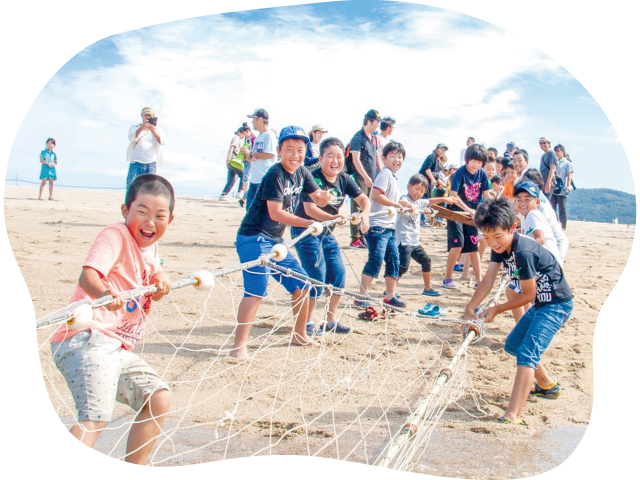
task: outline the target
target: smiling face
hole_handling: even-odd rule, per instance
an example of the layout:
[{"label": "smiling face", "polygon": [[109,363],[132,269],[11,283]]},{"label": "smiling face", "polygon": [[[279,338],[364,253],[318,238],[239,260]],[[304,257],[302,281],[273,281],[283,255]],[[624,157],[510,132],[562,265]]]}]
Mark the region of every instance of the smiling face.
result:
[{"label": "smiling face", "polygon": [[495,253],[509,252],[510,250],[516,225],[514,224],[507,230],[501,227],[497,227],[494,229],[482,229],[483,236],[485,241]]},{"label": "smiling face", "polygon": [[496,167],[496,163],[494,162],[490,162],[485,165],[484,169],[489,179],[493,178],[496,174],[497,172]]},{"label": "smiling face", "polygon": [[48,141],[46,145],[46,148],[50,151],[52,151],[55,146],[55,143],[52,141]]},{"label": "smiling face", "polygon": [[408,188],[408,195],[412,200],[416,201],[422,198],[425,194],[426,190],[425,186],[421,183],[415,183],[417,184],[409,185]]},{"label": "smiling face", "polygon": [[523,154],[519,153],[513,157],[513,161],[512,162],[517,173],[519,175],[527,168],[528,164],[528,163]]},{"label": "smiling face", "polygon": [[512,181],[512,183],[516,179],[518,175],[515,169],[516,168],[506,168],[505,171],[505,181]]},{"label": "smiling face", "polygon": [[482,169],[482,160],[474,159],[472,159],[467,162],[466,168],[472,175],[475,174],[481,167]]},{"label": "smiling face", "polygon": [[401,152],[397,151],[392,151],[382,158],[384,164],[395,174],[402,166],[404,158]]},{"label": "smiling face", "polygon": [[529,212],[538,208],[540,201],[538,197],[534,197],[523,191],[520,191],[515,197],[515,205],[516,211],[526,217]]},{"label": "smiling face", "polygon": [[542,140],[539,141],[539,145],[545,154],[546,153],[550,150],[550,143],[545,140],[540,139]]},{"label": "smiling face", "polygon": [[165,232],[167,227],[173,221],[173,216],[170,211],[170,200],[163,196],[146,193],[140,193],[131,204],[130,209],[122,204],[122,213],[125,219],[125,224],[139,247],[144,248],[150,246],[161,238]]},{"label": "smiling face", "polygon": [[291,139],[284,140],[278,148],[278,153],[281,159],[281,165],[288,173],[294,173],[299,166],[303,164],[306,152],[306,143],[304,140],[291,138]]},{"label": "smiling face", "polygon": [[338,145],[331,145],[325,149],[323,154],[319,157],[319,161],[322,172],[331,183],[343,169],[344,165],[344,152]]}]

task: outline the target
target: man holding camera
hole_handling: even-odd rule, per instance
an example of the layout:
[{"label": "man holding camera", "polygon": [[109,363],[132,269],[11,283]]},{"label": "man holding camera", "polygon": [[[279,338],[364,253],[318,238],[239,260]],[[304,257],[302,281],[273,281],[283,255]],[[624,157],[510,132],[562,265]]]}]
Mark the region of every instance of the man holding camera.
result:
[{"label": "man holding camera", "polygon": [[130,164],[127,180],[127,189],[136,177],[142,174],[149,173],[156,174],[156,163],[163,163],[163,155],[161,145],[165,145],[165,138],[164,133],[161,128],[157,126],[157,118],[152,107],[146,106],[141,110],[142,123],[131,127],[128,136],[130,143],[127,153],[127,160]]}]

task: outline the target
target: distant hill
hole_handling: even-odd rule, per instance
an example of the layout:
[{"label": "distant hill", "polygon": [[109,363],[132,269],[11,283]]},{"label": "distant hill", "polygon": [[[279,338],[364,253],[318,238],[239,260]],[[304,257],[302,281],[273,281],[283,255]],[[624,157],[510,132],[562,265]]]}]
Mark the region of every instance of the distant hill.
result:
[{"label": "distant hill", "polygon": [[567,202],[568,220],[575,220],[608,223],[612,223],[615,217],[620,224],[636,224],[636,196],[623,192],[610,189],[581,189],[579,188],[570,194]]}]

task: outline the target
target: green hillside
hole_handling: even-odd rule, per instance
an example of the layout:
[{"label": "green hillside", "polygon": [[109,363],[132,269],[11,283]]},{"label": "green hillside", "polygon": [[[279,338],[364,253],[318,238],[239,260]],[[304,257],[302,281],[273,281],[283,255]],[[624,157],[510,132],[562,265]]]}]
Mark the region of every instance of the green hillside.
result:
[{"label": "green hillside", "polygon": [[567,202],[568,220],[575,220],[608,223],[612,223],[614,218],[618,218],[620,224],[636,224],[636,196],[623,192],[610,189],[578,189],[570,194]]}]

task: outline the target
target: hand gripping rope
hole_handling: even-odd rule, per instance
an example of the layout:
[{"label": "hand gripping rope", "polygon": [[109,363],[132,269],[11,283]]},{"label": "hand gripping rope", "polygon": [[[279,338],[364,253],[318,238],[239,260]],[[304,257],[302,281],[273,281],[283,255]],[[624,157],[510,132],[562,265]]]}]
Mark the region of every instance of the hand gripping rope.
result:
[{"label": "hand gripping rope", "polygon": [[[377,464],[379,466],[388,467],[396,456],[408,442],[416,436],[424,424],[430,405],[441,389],[444,384],[449,381],[453,374],[455,366],[470,344],[475,343],[474,340],[479,341],[484,335],[485,329],[484,318],[480,318],[480,322],[465,324],[463,330],[464,341],[447,367],[441,370],[429,394],[420,404],[414,413],[408,417],[407,421],[398,434],[396,434],[396,439],[388,446],[386,455],[381,458]],[[495,305],[499,296],[503,293],[508,283],[509,279],[505,274],[497,291],[481,308],[476,310],[477,314]]]},{"label": "hand gripping rope", "polygon": [[[275,244],[269,254],[263,255],[253,261],[212,271],[200,270],[193,273],[190,277],[171,283],[171,291],[192,285],[199,290],[208,290],[212,288],[216,278],[260,265],[267,266],[271,263],[271,260],[280,261],[286,257],[288,249],[303,238],[309,235],[319,236],[324,229],[340,221],[339,219],[322,222],[314,222],[296,238],[284,244]],[[93,310],[111,304],[114,299],[112,295],[107,295],[93,301],[86,299],[75,302],[58,311],[37,320],[35,328],[41,328],[47,326],[65,322],[70,330],[81,330],[90,325],[93,320]],[[157,285],[149,285],[118,293],[119,297],[126,301],[157,292]]]}]

